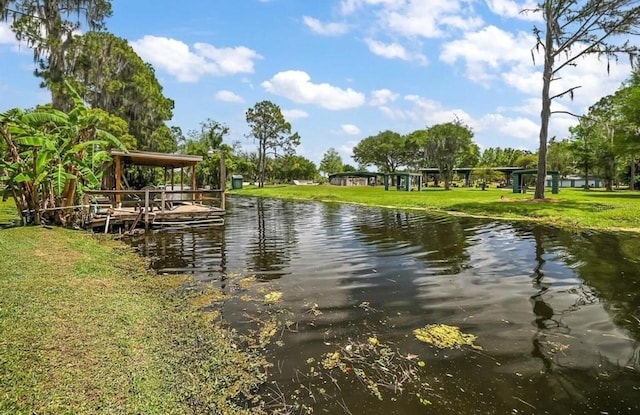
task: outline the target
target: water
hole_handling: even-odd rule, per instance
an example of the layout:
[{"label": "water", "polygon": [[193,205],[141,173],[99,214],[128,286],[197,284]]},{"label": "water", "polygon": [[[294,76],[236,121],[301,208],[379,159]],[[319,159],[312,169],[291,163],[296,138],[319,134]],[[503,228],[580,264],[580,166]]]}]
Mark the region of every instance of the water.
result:
[{"label": "water", "polygon": [[[519,224],[345,205],[238,198],[230,199],[225,228],[165,230],[131,241],[144,254],[153,258],[153,266],[162,273],[191,272],[198,280],[214,282],[229,292],[238,289],[232,277],[236,273],[256,275],[261,282],[249,292],[254,296],[271,289],[284,292],[278,313],[267,314],[264,305],[234,297],[223,306],[224,318],[241,331],[253,329],[257,320],[276,317],[283,325],[267,350],[274,365],[265,391],[277,402],[308,404],[318,413],[339,414],[473,414],[640,414],[640,236],[589,232],[576,234],[531,224]],[[425,367],[418,368],[413,386],[406,383],[402,392],[379,385],[383,400],[378,400],[358,377],[349,372],[332,376],[308,376],[311,365],[322,372],[320,362],[327,354],[367,343],[372,337],[408,359],[402,365],[423,361]],[[435,323],[460,327],[462,332],[476,335],[479,351],[466,346],[459,350],[440,350],[416,340],[411,331]],[[391,374],[378,371],[379,377],[388,380]],[[416,384],[427,403],[416,396]]]}]

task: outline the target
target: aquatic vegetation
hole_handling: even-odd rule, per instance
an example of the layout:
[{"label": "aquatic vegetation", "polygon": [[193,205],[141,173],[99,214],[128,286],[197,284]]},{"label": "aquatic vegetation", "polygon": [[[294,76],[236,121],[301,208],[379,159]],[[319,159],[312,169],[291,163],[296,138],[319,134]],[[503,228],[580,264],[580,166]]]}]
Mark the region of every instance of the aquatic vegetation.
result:
[{"label": "aquatic vegetation", "polygon": [[477,349],[481,349],[481,347],[474,344],[474,343],[477,338],[475,335],[462,333],[458,327],[441,324],[432,324],[423,328],[415,329],[413,332],[417,340],[434,345],[435,346],[442,349],[449,348],[460,348],[465,345]]},{"label": "aquatic vegetation", "polygon": [[278,291],[273,291],[264,295],[264,302],[268,304],[274,304],[280,301],[282,297],[283,293]]}]

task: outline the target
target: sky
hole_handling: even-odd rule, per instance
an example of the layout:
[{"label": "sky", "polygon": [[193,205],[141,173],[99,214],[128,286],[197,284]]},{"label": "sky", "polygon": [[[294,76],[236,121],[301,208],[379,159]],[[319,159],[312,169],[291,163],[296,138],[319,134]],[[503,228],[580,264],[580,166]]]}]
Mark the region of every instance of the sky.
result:
[{"label": "sky", "polygon": [[[540,57],[535,58],[533,28],[542,24],[539,14],[521,12],[534,7],[534,0],[113,0],[113,16],[107,20],[107,30],[127,40],[144,61],[152,64],[166,96],[175,101],[174,117],[167,125],[181,127],[184,132],[198,128],[200,123],[210,118],[231,127],[226,142],[240,141],[247,150],[256,148],[245,119],[245,110],[266,99],[278,105],[302,141],[296,152],[318,163],[330,146],[339,151],[345,163],[351,163],[352,147],[365,138],[389,129],[403,134],[460,118],[473,129],[475,142],[482,148],[501,146],[536,151],[538,143],[542,79]],[[51,101],[49,92],[40,88],[29,47],[16,41],[7,24],[0,23],[0,112],[15,107],[26,108]],[[622,58],[607,71],[607,61],[589,57],[561,73],[561,80],[554,83],[552,93],[580,85],[574,97],[556,101],[553,109],[582,114],[601,97],[613,93],[631,74],[631,66]],[[565,139],[576,118],[561,115],[553,116],[549,135]]]}]

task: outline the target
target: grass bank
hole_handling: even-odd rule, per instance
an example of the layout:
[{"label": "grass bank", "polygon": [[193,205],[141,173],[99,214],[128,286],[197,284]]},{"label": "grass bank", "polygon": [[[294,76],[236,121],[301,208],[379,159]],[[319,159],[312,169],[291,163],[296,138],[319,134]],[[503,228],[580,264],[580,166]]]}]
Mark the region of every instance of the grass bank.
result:
[{"label": "grass bank", "polygon": [[[237,336],[222,326],[215,313],[207,313],[200,308],[220,299],[220,293],[211,290],[198,298],[186,277],[153,276],[147,270],[145,262],[120,243],[75,231],[37,227],[16,227],[0,230],[0,384],[0,413],[103,414],[113,413],[176,414],[200,413],[233,414],[248,413],[242,407],[258,384],[263,381],[265,362],[260,355],[240,350]],[[6,204],[0,203],[0,212],[10,216]]]},{"label": "grass bank", "polygon": [[556,226],[578,229],[640,231],[640,192],[626,191],[607,192],[598,189],[587,191],[579,189],[562,189],[556,196],[547,191],[547,200],[540,202],[532,200],[532,193],[522,194],[514,194],[508,189],[500,189],[492,188],[485,191],[475,188],[455,188],[449,191],[438,188],[428,188],[420,192],[385,191],[380,187],[345,187],[326,185],[319,186],[269,186],[262,188],[250,187],[230,192],[240,195],[293,199],[356,203],[365,205],[436,211],[442,211],[475,216],[513,220],[539,221]]}]

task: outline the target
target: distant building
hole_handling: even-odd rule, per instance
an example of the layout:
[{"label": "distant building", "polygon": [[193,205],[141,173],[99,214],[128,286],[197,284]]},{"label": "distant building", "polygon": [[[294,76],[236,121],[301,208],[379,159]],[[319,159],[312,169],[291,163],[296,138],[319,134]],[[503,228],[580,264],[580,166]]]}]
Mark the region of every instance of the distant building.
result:
[{"label": "distant building", "polygon": [[343,173],[337,173],[329,175],[329,182],[331,185],[342,186],[376,186],[378,183],[378,173],[366,172],[347,172]]},{"label": "distant building", "polygon": [[[584,188],[587,182],[583,176],[574,175],[570,175],[563,178],[561,177],[559,181],[559,188]],[[598,188],[602,186],[602,182],[600,178],[594,177],[590,177],[588,182],[590,188]],[[550,187],[551,185],[551,178],[552,177],[548,176],[544,179],[546,180],[546,185]]]}]

